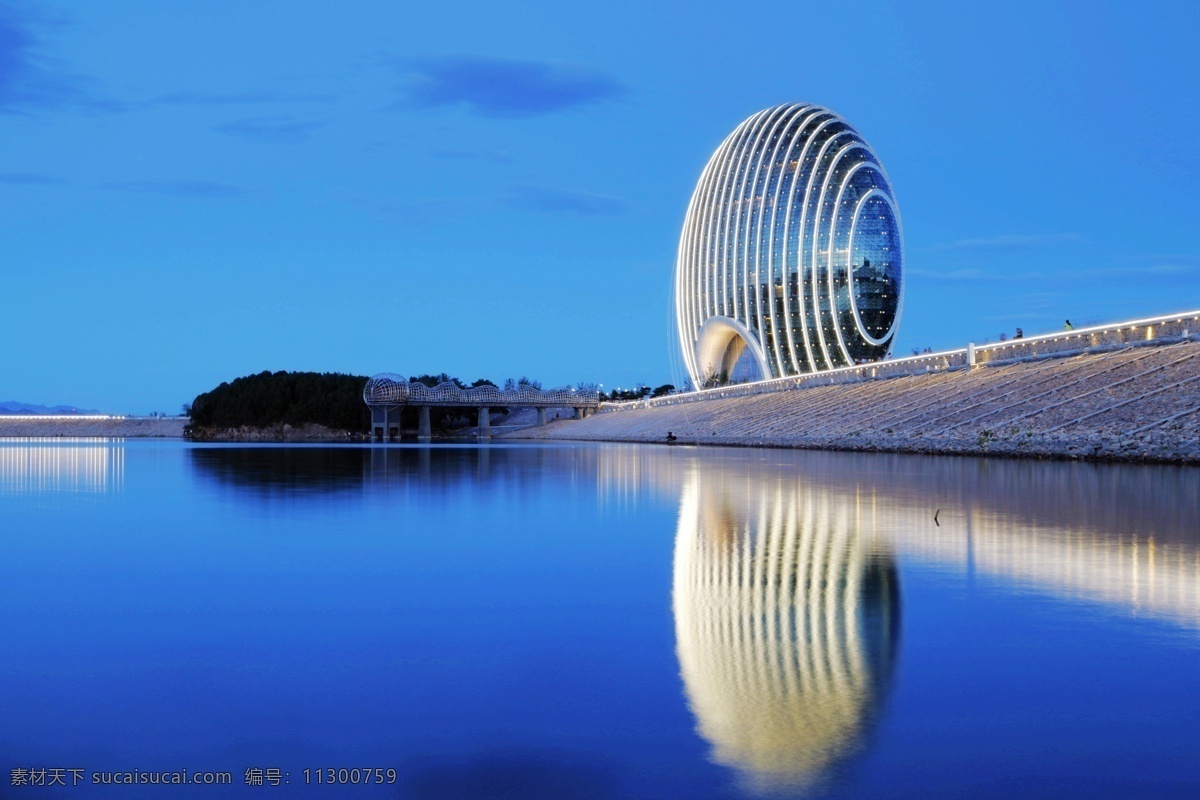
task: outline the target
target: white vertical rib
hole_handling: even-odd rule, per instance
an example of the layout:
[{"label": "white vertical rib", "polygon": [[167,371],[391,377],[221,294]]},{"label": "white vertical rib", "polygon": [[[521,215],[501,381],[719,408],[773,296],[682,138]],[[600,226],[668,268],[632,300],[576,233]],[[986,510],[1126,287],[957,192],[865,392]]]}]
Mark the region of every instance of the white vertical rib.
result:
[{"label": "white vertical rib", "polygon": [[808,315],[805,307],[804,284],[803,278],[805,266],[803,236],[806,215],[804,206],[800,207],[800,218],[794,242],[790,235],[791,221],[795,210],[797,189],[802,180],[807,184],[811,179],[811,170],[807,176],[803,173],[804,161],[823,128],[840,120],[825,108],[819,112],[830,114],[830,118],[820,123],[804,140],[803,148],[798,158],[797,172],[792,182],[786,207],[783,235],[783,276],[782,287],[784,304],[785,326],[793,365],[798,365],[799,361],[796,357],[793,330],[790,318],[790,300],[787,285],[788,281],[787,268],[789,246],[795,244],[797,271],[797,308],[800,313],[798,326],[801,331],[809,371],[815,371],[817,366],[808,332]]},{"label": "white vertical rib", "polygon": [[[809,331],[809,315],[807,306],[809,301],[804,288],[804,278],[806,270],[812,275],[814,287],[816,278],[815,267],[807,253],[804,242],[804,238],[810,214],[810,202],[812,185],[820,167],[820,162],[825,149],[821,147],[814,159],[812,167],[804,176],[805,189],[803,199],[799,204],[800,219],[797,225],[794,242],[797,253],[797,302],[801,312],[800,323],[809,360],[810,371],[817,371],[819,367]],[[802,159],[807,157],[809,151],[819,139],[821,131],[828,126],[843,121],[830,111],[831,117],[816,128],[806,141]],[[812,327],[820,334],[820,315],[812,317]],[[825,367],[829,367],[827,354],[825,354]],[[823,353],[824,349],[823,342],[818,341]],[[788,207],[797,205],[793,199]],[[793,196],[798,188],[793,185]],[[835,138],[836,134],[829,139]]]},{"label": "white vertical rib", "polygon": [[730,296],[733,283],[733,273],[736,268],[736,260],[732,256],[731,234],[735,234],[737,223],[735,216],[737,210],[734,196],[744,188],[744,182],[741,176],[759,124],[772,109],[767,109],[751,117],[752,123],[747,130],[747,134],[740,143],[735,158],[732,172],[733,180],[727,184],[727,191],[722,201],[723,212],[722,241],[722,283],[723,289],[720,315],[735,319],[733,312],[733,301]]},{"label": "white vertical rib", "polygon": [[714,165],[714,170],[705,201],[705,217],[700,239],[703,261],[703,281],[706,290],[703,294],[696,328],[697,332],[707,318],[716,314],[716,277],[719,269],[717,252],[715,244],[717,240],[715,227],[718,223],[721,207],[718,200],[728,173],[729,161],[738,141],[750,120],[746,120],[723,143],[721,157]]},{"label": "white vertical rib", "polygon": [[695,283],[693,277],[692,251],[694,242],[695,212],[702,198],[703,182],[697,184],[690,200],[681,235],[677,254],[674,292],[675,312],[679,327],[677,336],[689,377],[694,370],[694,350],[693,341],[695,328],[691,310]]},{"label": "white vertical rib", "polygon": [[[845,262],[848,299],[852,318],[861,335],[866,333],[857,317],[854,295],[854,278],[853,245],[855,224],[865,198],[881,194],[877,188],[871,188],[859,199],[849,217],[849,228],[847,235],[846,257]],[[845,193],[851,185],[854,176],[860,169],[876,166],[870,161],[861,161],[850,168],[843,177],[835,203],[835,212],[831,222],[828,254],[831,264],[834,256],[839,216]],[[831,298],[834,289],[831,278],[830,288]],[[836,314],[836,296],[832,303]],[[864,144],[862,148],[869,154],[869,149]]]},{"label": "white vertical rib", "polygon": [[[682,284],[682,308],[683,313],[680,340],[689,374],[694,383],[698,368],[695,357],[695,343],[697,332],[702,324],[703,280],[705,262],[701,251],[704,240],[702,235],[704,222],[709,205],[709,197],[717,166],[733,139],[733,133],[726,138],[709,159],[694,192],[685,221],[676,273]],[[677,291],[677,303],[681,301],[681,294]]]},{"label": "white vertical rib", "polygon": [[[829,296],[828,309],[839,348],[843,355],[846,365],[854,363],[844,342],[838,317],[833,278],[834,272],[833,253],[838,214],[842,196],[850,176],[858,169],[857,165],[842,177],[831,215],[828,228],[829,244],[827,250],[827,269],[826,280]],[[825,198],[843,156],[850,151],[860,149],[870,154],[869,150],[864,143],[857,139],[842,147],[835,153],[824,181],[818,205],[818,214],[814,230],[814,254],[819,246],[820,234]],[[820,296],[815,291],[814,297]]]},{"label": "white vertical rib", "polygon": [[739,148],[751,121],[748,120],[737,129],[738,136],[724,156],[720,168],[720,173],[710,198],[710,217],[708,231],[706,235],[706,248],[710,255],[707,267],[709,275],[709,294],[704,319],[721,314],[721,281],[723,270],[723,254],[720,246],[726,210],[726,192],[732,168],[735,163]]},{"label": "white vertical rib", "polygon": [[[774,137],[782,138],[782,134],[793,117],[792,113],[796,105],[779,107],[781,112],[761,142],[751,183],[753,197],[759,209],[752,225],[750,220],[755,208],[752,204],[746,215],[747,230],[743,237],[743,259],[744,287],[743,292],[745,321],[746,327],[756,331],[761,349],[765,343],[761,304],[759,261],[759,241],[761,237],[762,219],[765,212],[765,190],[770,181],[774,165],[774,160],[780,142],[771,143]],[[753,306],[757,323],[753,329],[750,325],[751,315],[750,289],[753,285]],[[759,191],[758,182],[765,163],[766,169],[763,191]],[[751,271],[750,241],[755,243],[753,266]],[[769,370],[764,379],[774,377]],[[770,147],[770,155],[766,157],[765,152]],[[749,279],[753,273],[753,282]]]},{"label": "white vertical rib", "polygon": [[[788,127],[799,117],[785,151],[771,204],[771,213],[767,232],[768,238],[766,263],[767,267],[768,305],[773,347],[777,369],[780,376],[788,374],[780,348],[780,340],[787,335],[782,335],[776,316],[775,305],[774,268],[775,233],[778,216],[778,211],[791,154],[802,141],[801,133],[813,118],[820,113],[820,109],[814,111],[803,105],[800,110],[792,116]],[[798,178],[799,166],[791,179],[793,183]],[[792,353],[788,353],[794,368],[796,363]],[[786,245],[786,229],[781,240]],[[777,157],[779,147],[773,158]]]},{"label": "white vertical rib", "polygon": [[[739,321],[749,329],[748,282],[748,266],[745,256],[744,244],[747,238],[751,212],[757,195],[755,182],[761,165],[761,153],[769,134],[764,133],[772,122],[772,116],[762,119],[746,152],[747,161],[735,204],[737,211],[733,238],[731,244],[731,264],[735,277],[733,302],[730,316],[738,320],[737,285],[738,278],[741,283],[741,312],[743,316]],[[739,268],[737,256],[740,249],[742,253],[741,264]],[[785,108],[779,107],[773,110],[780,113]]]},{"label": "white vertical rib", "polygon": [[713,228],[719,208],[716,197],[729,155],[737,143],[741,130],[740,125],[723,143],[712,165],[707,184],[696,236],[697,258],[697,271],[696,280],[701,289],[696,301],[696,318],[693,333],[694,338],[706,319],[712,315],[715,304],[716,253],[713,247]]},{"label": "white vertical rib", "polygon": [[709,256],[706,266],[709,278],[709,291],[704,318],[701,323],[708,318],[720,313],[720,300],[722,289],[721,279],[723,268],[723,256],[720,249],[721,233],[725,208],[724,198],[727,184],[730,178],[730,171],[749,122],[743,125],[739,127],[737,137],[723,155],[718,174],[710,195],[709,201],[711,210],[708,230],[705,236],[706,250]]},{"label": "white vertical rib", "polygon": [[[812,187],[821,167],[821,163],[827,152],[835,141],[844,136],[853,133],[849,130],[843,130],[835,133],[828,138],[818,153],[805,195],[804,210],[799,238],[802,249],[807,219],[811,210],[814,217],[813,223],[812,246],[809,250],[813,284],[811,301],[816,332],[827,370],[840,366],[831,359],[822,328],[818,286],[820,276],[818,271],[817,248],[821,209],[819,203],[814,206],[810,204]],[[823,188],[828,174],[826,172],[826,178],[822,179]]]}]

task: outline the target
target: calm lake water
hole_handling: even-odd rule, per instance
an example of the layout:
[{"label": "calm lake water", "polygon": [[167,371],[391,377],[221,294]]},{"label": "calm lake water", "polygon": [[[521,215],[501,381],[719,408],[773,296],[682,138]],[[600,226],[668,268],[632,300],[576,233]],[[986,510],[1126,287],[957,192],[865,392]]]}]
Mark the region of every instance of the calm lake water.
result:
[{"label": "calm lake water", "polygon": [[[207,446],[158,441],[0,441],[0,797],[644,798],[837,797],[1200,797],[1200,469],[878,455],[623,445],[373,447]],[[106,772],[230,772],[230,786],[94,785]],[[68,786],[12,785],[40,769]]]}]

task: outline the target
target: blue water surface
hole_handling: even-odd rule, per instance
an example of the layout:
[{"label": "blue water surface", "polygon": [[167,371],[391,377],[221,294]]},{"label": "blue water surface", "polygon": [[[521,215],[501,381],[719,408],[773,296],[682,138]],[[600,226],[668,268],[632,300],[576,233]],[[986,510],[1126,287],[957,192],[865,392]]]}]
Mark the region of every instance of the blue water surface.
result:
[{"label": "blue water surface", "polygon": [[[772,797],[1200,797],[1200,469],[635,445],[254,446],[96,440],[0,440],[0,797],[707,798]],[[116,785],[98,782],[108,773],[185,771],[229,773],[229,785]]]}]

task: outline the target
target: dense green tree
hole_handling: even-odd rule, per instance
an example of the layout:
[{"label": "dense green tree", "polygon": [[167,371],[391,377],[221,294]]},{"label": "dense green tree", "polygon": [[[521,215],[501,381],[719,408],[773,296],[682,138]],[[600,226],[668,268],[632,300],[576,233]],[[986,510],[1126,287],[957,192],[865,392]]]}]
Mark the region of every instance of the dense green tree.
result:
[{"label": "dense green tree", "polygon": [[452,383],[461,389],[467,388],[465,384],[457,378],[452,377],[445,373],[437,375],[430,375],[410,376],[409,383],[420,383],[428,387],[432,388],[442,383]]},{"label": "dense green tree", "polygon": [[189,415],[194,425],[219,428],[247,426],[264,427],[282,423],[293,425],[318,424],[331,428],[352,431],[365,431],[369,424],[369,412],[361,397],[367,377],[334,373],[290,372],[265,372],[239,378],[197,396],[190,406]]},{"label": "dense green tree", "polygon": [[642,399],[651,396],[653,391],[646,384],[640,383],[633,389],[629,389],[617,388],[607,393],[601,393],[600,397],[602,401],[629,401]]}]

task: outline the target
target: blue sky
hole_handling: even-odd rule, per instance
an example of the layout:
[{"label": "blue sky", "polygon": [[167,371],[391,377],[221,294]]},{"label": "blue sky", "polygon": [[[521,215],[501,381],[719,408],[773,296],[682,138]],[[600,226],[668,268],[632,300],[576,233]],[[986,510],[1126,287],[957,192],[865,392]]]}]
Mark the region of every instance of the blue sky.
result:
[{"label": "blue sky", "polygon": [[591,380],[610,386],[672,381],[670,287],[679,230],[695,182],[712,150],[738,122],[763,107],[791,101],[825,104],[855,124],[880,156],[894,184],[905,231],[907,288],[896,353],[983,341],[1019,325],[1028,333],[1200,307],[1196,134],[1200,129],[1200,3],[628,3],[170,2],[0,2],[0,400],[73,404],[121,412],[170,411],[223,380],[265,369],[454,374],[467,380],[527,375],[551,386]]}]

